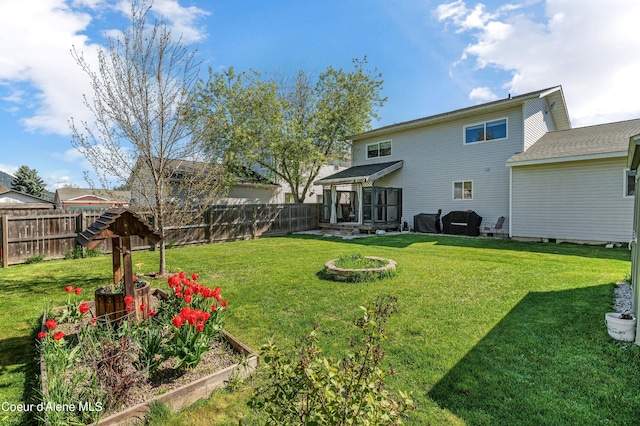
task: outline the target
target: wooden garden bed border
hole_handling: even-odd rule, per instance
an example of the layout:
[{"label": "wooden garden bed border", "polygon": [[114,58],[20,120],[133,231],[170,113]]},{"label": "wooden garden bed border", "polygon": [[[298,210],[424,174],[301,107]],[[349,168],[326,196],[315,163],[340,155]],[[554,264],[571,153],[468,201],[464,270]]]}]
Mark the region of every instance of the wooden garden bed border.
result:
[{"label": "wooden garden bed border", "polygon": [[[160,395],[155,396],[144,402],[101,419],[91,425],[108,426],[120,426],[138,424],[145,416],[153,402],[159,401],[165,404],[173,410],[177,411],[190,405],[200,399],[207,398],[217,389],[223,388],[232,377],[243,378],[248,376],[259,364],[259,355],[223,328],[222,333],[228,343],[241,355],[246,358],[243,362],[237,363],[168,392]],[[40,367],[41,389],[43,394],[47,394],[46,381],[46,371],[43,357],[40,357]],[[159,289],[151,289],[154,294],[167,294]],[[42,323],[41,329],[44,330],[46,318],[46,311]],[[90,306],[94,302],[87,302]]]}]

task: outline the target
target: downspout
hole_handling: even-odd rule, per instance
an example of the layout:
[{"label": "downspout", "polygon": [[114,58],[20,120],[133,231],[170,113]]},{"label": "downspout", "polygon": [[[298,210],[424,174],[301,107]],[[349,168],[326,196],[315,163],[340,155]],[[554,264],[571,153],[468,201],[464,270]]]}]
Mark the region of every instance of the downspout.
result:
[{"label": "downspout", "polygon": [[[640,213],[640,198],[639,189],[638,169],[636,169],[634,196],[634,206],[633,229],[632,239],[630,243],[632,251],[632,269],[631,274],[632,298],[632,311],[636,319],[636,325],[640,314],[640,307],[638,303],[640,294],[639,295],[638,282],[639,253],[638,246],[638,234],[640,222],[638,216]],[[636,326],[636,331],[635,344],[640,346],[640,327]]]},{"label": "downspout", "polygon": [[512,197],[513,185],[513,167],[509,166],[509,209],[508,227],[509,229],[508,234],[509,238],[512,238],[512,216],[513,218],[512,211],[512,201],[513,195]]}]

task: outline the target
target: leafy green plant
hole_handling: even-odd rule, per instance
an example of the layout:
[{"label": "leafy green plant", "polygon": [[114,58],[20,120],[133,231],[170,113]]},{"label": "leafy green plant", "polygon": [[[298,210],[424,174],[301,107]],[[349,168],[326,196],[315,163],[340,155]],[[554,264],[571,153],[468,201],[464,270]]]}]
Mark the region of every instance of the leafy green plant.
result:
[{"label": "leafy green plant", "polygon": [[158,425],[165,424],[166,421],[170,419],[173,414],[173,412],[171,408],[161,401],[153,401],[149,406],[149,410],[145,416],[145,424]]},{"label": "leafy green plant", "polygon": [[384,353],[381,344],[385,337],[384,327],[390,315],[397,311],[396,297],[379,298],[375,300],[373,309],[362,307],[362,317],[354,319],[354,324],[362,333],[360,339],[351,339],[349,343],[352,351],[340,360],[324,357],[317,343],[316,329],[300,341],[296,356],[286,355],[272,342],[262,348],[261,354],[266,370],[266,384],[258,388],[250,405],[267,415],[266,424],[365,425],[402,425],[401,417],[416,406],[408,394],[401,391],[398,396],[392,396],[384,385],[384,379],[395,371],[383,366]]},{"label": "leafy green plant", "polygon": [[376,268],[381,267],[389,263],[386,261],[382,261],[375,259],[370,258],[358,253],[353,254],[340,256],[334,263],[336,267],[347,269],[363,269]]},{"label": "leafy green plant", "polygon": [[40,254],[36,255],[33,255],[27,258],[26,263],[29,264],[34,264],[42,262],[44,259],[44,255]]},{"label": "leafy green plant", "polygon": [[[153,377],[157,371],[161,363],[166,359],[167,353],[165,345],[166,341],[166,334],[162,328],[156,326],[151,328],[146,324],[134,328],[132,335],[137,345],[138,349],[137,357],[132,364],[139,370],[148,372],[149,377]],[[153,322],[153,319],[148,320]]]}]

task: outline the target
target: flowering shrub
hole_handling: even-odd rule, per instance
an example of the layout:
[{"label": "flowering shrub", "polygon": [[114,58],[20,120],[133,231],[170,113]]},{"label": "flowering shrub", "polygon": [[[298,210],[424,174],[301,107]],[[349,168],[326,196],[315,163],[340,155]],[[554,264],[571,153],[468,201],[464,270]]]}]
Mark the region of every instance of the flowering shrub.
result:
[{"label": "flowering shrub", "polygon": [[[82,293],[82,289],[69,286],[65,288],[68,298],[64,311],[57,318],[49,317],[38,335],[41,350],[47,366],[47,387],[50,395],[42,398],[55,403],[63,403],[76,399],[101,401],[103,407],[108,410],[122,403],[133,384],[152,379],[161,367],[182,370],[195,368],[209,349],[212,340],[220,338],[227,301],[222,298],[220,287],[210,288],[198,282],[198,275],[181,273],[168,278],[169,291],[167,299],[152,307],[128,295],[124,299],[128,321],[119,321],[117,325],[110,324],[107,317],[99,318],[89,316],[90,308],[87,302],[79,302],[75,299]],[[69,416],[76,415],[86,417],[64,418],[59,424],[91,423],[97,420],[86,413],[65,413]],[[139,323],[134,320],[137,310],[148,312],[148,319]],[[78,333],[67,337],[64,332],[72,329]],[[71,382],[75,388],[62,388]]]}]

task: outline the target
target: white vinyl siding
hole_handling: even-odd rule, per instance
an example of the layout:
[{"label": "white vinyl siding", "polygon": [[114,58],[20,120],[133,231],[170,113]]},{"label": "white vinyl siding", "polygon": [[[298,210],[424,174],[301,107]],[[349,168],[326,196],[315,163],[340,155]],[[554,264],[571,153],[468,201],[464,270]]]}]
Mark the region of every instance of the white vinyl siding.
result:
[{"label": "white vinyl siding", "polygon": [[545,98],[527,100],[524,104],[523,109],[524,126],[525,130],[524,135],[524,152],[541,138],[545,133],[556,130],[556,127],[553,121],[551,113],[549,112],[549,106]]},{"label": "white vinyl siding", "polygon": [[[508,216],[509,208],[509,170],[504,163],[516,152],[523,151],[522,106],[512,108],[491,114],[480,115],[475,119],[461,119],[450,122],[402,132],[393,133],[393,147],[391,156],[383,159],[375,158],[367,158],[367,145],[388,140],[389,135],[354,142],[352,150],[353,165],[371,164],[389,161],[404,160],[404,167],[373,183],[377,186],[403,187],[403,216],[413,227],[413,217],[420,213],[437,213],[438,209],[442,209],[442,215],[454,210],[463,210],[472,209],[483,218],[483,223],[495,223],[500,216]],[[464,144],[464,127],[471,123],[475,123],[498,120],[506,117],[508,121],[508,137],[496,143]],[[452,199],[452,182],[461,180],[473,181],[473,199],[461,201]]]},{"label": "white vinyl siding", "polygon": [[512,188],[512,214],[511,231],[513,237],[534,238],[544,238],[560,240],[595,242],[626,242],[631,238],[633,217],[633,197],[622,197],[623,184],[622,173],[626,164],[626,158],[560,163],[542,165],[513,167]]}]

